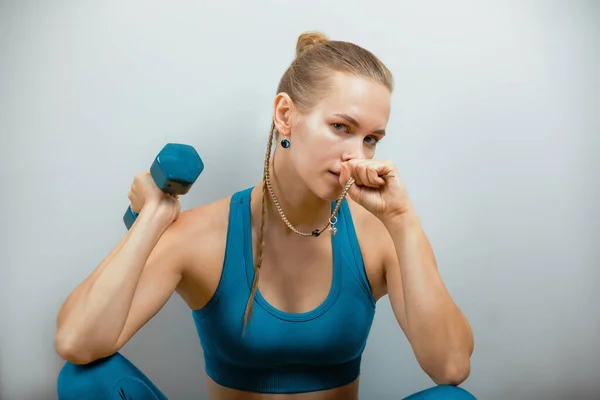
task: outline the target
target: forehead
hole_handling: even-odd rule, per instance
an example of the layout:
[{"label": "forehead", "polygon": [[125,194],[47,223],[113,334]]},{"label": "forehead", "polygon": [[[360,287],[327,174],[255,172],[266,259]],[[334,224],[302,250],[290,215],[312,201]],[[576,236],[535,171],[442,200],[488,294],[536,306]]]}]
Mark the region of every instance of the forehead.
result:
[{"label": "forehead", "polygon": [[385,86],[371,79],[338,73],[333,78],[331,82],[331,86],[328,91],[318,104],[319,111],[325,114],[345,113],[366,124],[375,125],[386,125],[389,118],[391,98],[391,93]]}]

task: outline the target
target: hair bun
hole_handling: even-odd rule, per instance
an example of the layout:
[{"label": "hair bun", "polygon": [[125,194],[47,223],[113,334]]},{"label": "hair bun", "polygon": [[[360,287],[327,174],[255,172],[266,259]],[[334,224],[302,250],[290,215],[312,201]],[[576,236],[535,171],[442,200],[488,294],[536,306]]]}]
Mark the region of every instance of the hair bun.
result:
[{"label": "hair bun", "polygon": [[319,32],[305,32],[299,36],[296,47],[296,55],[297,57],[307,50],[318,44],[326,42],[330,40],[323,34]]}]

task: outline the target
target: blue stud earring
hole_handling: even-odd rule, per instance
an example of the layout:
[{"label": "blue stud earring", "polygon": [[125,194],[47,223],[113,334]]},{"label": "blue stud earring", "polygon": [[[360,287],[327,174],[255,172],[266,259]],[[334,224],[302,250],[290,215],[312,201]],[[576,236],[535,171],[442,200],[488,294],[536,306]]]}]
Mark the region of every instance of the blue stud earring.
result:
[{"label": "blue stud earring", "polygon": [[283,138],[285,139],[281,140],[281,146],[284,148],[289,148],[290,144],[289,140],[287,138]]}]

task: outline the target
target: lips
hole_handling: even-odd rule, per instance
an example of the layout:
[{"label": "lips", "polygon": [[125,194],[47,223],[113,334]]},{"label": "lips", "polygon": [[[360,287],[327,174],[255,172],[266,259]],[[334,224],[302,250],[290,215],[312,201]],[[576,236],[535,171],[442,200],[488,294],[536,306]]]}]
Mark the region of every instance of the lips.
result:
[{"label": "lips", "polygon": [[333,181],[336,181],[334,182],[339,183],[339,178],[340,180],[339,174],[329,170],[330,171],[328,171]]}]

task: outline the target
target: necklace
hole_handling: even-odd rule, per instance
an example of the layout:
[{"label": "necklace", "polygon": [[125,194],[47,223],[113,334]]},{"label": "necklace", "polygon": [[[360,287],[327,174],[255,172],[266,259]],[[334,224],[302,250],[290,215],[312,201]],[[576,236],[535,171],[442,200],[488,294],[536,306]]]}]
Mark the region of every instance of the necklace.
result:
[{"label": "necklace", "polygon": [[273,190],[270,179],[270,175],[268,166],[265,167],[265,181],[271,198],[280,216],[289,228],[291,230],[295,233],[302,236],[312,236],[317,237],[328,227],[333,236],[337,231],[335,225],[337,222],[337,214],[342,202],[348,191],[354,182],[354,178],[350,178],[344,187],[341,194],[337,200],[336,205],[327,223],[320,229],[315,229],[309,233],[300,231],[293,226],[286,217],[278,200]]}]

